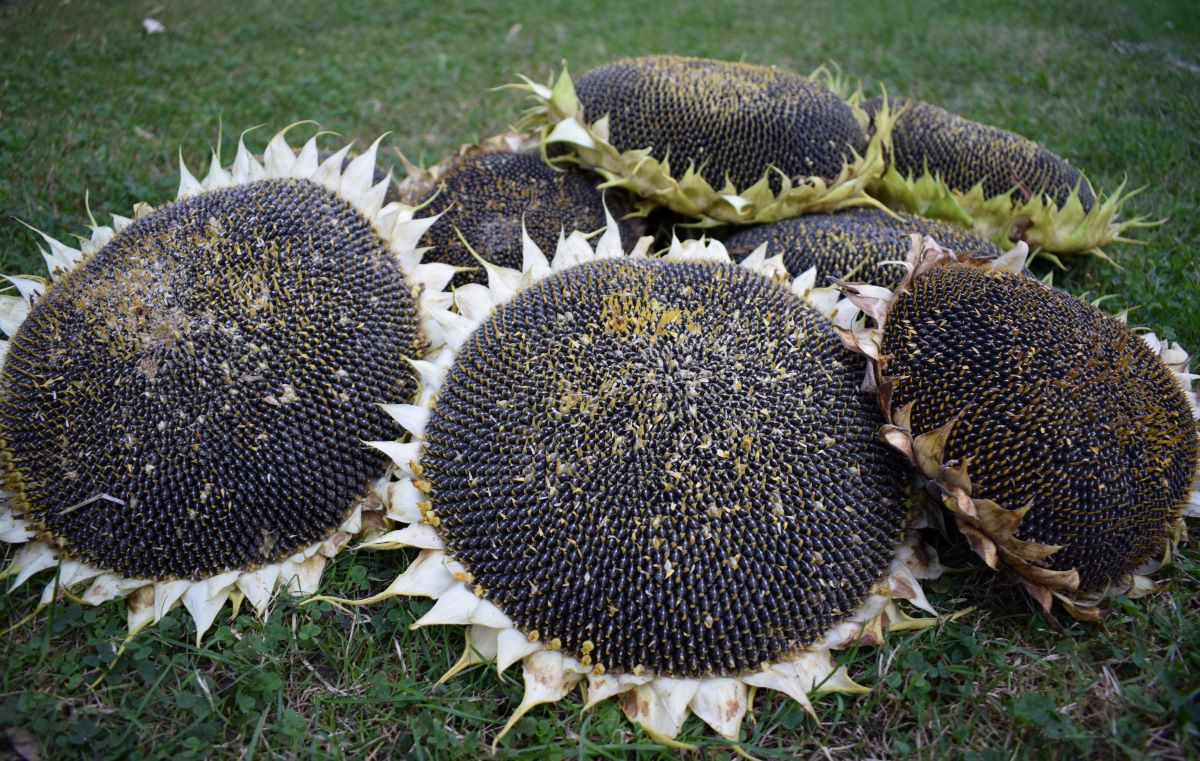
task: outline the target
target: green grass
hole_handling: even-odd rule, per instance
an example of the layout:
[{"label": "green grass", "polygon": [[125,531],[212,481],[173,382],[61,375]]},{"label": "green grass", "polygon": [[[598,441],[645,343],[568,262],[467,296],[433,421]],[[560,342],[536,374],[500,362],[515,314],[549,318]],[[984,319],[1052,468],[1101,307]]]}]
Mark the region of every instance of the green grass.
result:
[{"label": "green grass", "polygon": [[[805,5],[787,0],[754,4],[672,0],[621,6],[605,2],[372,4],[337,1],[171,3],[77,1],[0,5],[0,272],[42,272],[35,238],[17,219],[64,239],[85,230],[84,192],[97,216],[169,199],[175,190],[177,150],[200,165],[223,122],[226,157],[243,128],[313,119],[362,145],[384,130],[406,155],[433,163],[457,145],[500,131],[520,115],[520,100],[488,89],[513,80],[517,71],[545,81],[565,57],[577,72],[619,55],[672,52],[774,63],[805,72],[829,58],[853,75],[1035,138],[1084,168],[1095,184],[1111,189],[1124,178],[1148,188],[1129,204],[1129,213],[1169,218],[1164,226],[1144,232],[1145,246],[1113,246],[1120,270],[1092,260],[1055,279],[1076,292],[1115,296],[1110,307],[1137,307],[1132,318],[1200,349],[1200,214],[1200,69],[1200,19],[1190,2],[1144,3],[1133,9],[1109,2],[961,4],[905,2]],[[499,679],[483,666],[433,687],[462,647],[458,633],[407,629],[429,604],[398,602],[350,612],[280,599],[265,625],[246,615],[217,626],[200,649],[181,610],[116,654],[123,624],[121,604],[96,610],[62,602],[0,640],[0,729],[38,741],[44,758],[190,757],[474,757],[486,750],[521,695],[519,668]],[[820,726],[790,702],[760,694],[745,733],[746,750],[764,757],[914,755],[924,757],[1189,757],[1200,738],[1200,618],[1195,607],[1200,554],[1192,548],[1167,573],[1169,593],[1117,606],[1103,627],[1043,621],[1010,583],[982,573],[953,575],[935,584],[934,604],[947,611],[973,605],[975,611],[937,631],[897,636],[886,646],[846,656],[857,679],[876,688],[869,697],[820,699]],[[503,758],[674,756],[628,724],[612,701],[580,716],[578,694],[557,707],[534,709],[499,746]],[[343,556],[327,571],[324,590],[354,597],[380,588],[406,564],[402,556],[363,554]],[[25,588],[0,599],[0,625],[11,626],[33,610],[37,594]],[[702,743],[705,758],[730,756],[693,718],[682,739]],[[166,34],[146,36],[139,22],[151,14],[167,25]],[[250,136],[251,148],[262,148],[268,129]]]}]

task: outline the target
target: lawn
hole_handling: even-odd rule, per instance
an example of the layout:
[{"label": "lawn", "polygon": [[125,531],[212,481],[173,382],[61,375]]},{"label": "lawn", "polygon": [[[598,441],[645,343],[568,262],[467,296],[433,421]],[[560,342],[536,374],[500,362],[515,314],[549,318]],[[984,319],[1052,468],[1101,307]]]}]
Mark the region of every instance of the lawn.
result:
[{"label": "lawn", "polygon": [[[623,54],[671,52],[781,65],[804,73],[831,58],[852,76],[1036,138],[1081,167],[1098,187],[1147,186],[1126,211],[1168,221],[1141,234],[1143,246],[1115,245],[1107,251],[1120,267],[1090,260],[1055,276],[1055,283],[1132,311],[1132,319],[1200,350],[1200,137],[1200,19],[1191,2],[929,3],[914,2],[822,3],[657,0],[653,3],[356,3],[343,0],[152,2],[76,0],[0,4],[0,272],[44,272],[35,238],[23,222],[65,239],[86,230],[85,192],[96,218],[174,196],[178,153],[199,166],[220,132],[228,159],[243,128],[269,125],[246,138],[258,150],[276,127],[309,118],[363,146],[381,132],[410,158],[434,162],[458,145],[501,131],[518,118],[523,104],[512,93],[491,91],[522,73],[544,82],[565,58],[576,73]],[[279,599],[265,624],[249,616],[220,620],[200,648],[182,609],[117,653],[125,620],[119,604],[95,610],[64,601],[24,624],[37,599],[33,588],[0,597],[0,668],[0,744],[37,742],[43,758],[358,757],[472,758],[486,751],[522,693],[518,667],[497,680],[494,670],[476,667],[444,685],[432,686],[461,651],[461,634],[441,629],[408,630],[430,604],[394,602],[352,611]],[[843,655],[858,681],[876,687],[870,696],[817,700],[818,724],[790,702],[761,693],[744,733],[744,750],[761,757],[1108,757],[1191,758],[1200,739],[1200,551],[1189,549],[1163,575],[1169,591],[1144,600],[1117,604],[1101,627],[1039,617],[1012,583],[977,571],[952,574],[935,583],[931,601],[942,610],[975,609],[935,630],[901,634],[882,647]],[[498,745],[501,758],[676,756],[627,723],[612,701],[581,715],[578,693],[556,707],[535,709]],[[384,586],[409,560],[400,553],[343,555],[326,573],[323,591],[361,597]],[[701,744],[703,758],[730,758],[732,751],[692,718],[680,739]],[[146,35],[140,22],[151,15],[166,26],[163,34]]]}]

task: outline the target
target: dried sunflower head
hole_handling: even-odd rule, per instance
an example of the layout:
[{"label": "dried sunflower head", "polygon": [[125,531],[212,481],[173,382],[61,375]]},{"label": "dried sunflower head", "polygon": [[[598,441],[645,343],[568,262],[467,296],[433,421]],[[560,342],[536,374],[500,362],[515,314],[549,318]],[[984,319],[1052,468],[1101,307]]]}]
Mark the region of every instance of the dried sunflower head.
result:
[{"label": "dried sunflower head", "polygon": [[[1033,248],[1054,254],[1103,254],[1101,248],[1115,241],[1127,241],[1127,231],[1156,224],[1143,217],[1117,221],[1121,208],[1137,191],[1123,194],[1124,182],[1110,195],[1097,195],[1083,173],[1046,148],[1016,133],[970,120],[916,99],[896,98],[886,117],[893,126],[888,170],[871,184],[870,192],[888,205],[963,225],[1003,246],[1022,239]],[[864,109],[873,112],[888,104],[883,98],[864,102]]]},{"label": "dried sunflower head", "polygon": [[134,219],[116,218],[112,226],[96,226],[79,251],[47,236],[50,279],[9,277],[19,293],[0,297],[3,361],[0,371],[0,458],[5,480],[0,539],[22,545],[6,572],[17,586],[41,571],[55,570],[41,600],[47,604],[59,589],[93,605],[126,595],[130,635],[161,617],[182,600],[202,636],[226,600],[248,600],[261,615],[277,588],[313,593],[326,560],[367,527],[378,527],[389,460],[360,441],[396,435],[399,429],[377,405],[414,399],[418,380],[409,363],[439,343],[435,316],[449,308],[448,266],[422,264],[415,244],[427,223],[411,221],[411,209],[382,202],[391,178],[372,183],[376,145],[342,169],[346,148],[320,163],[314,138],[297,153],[280,133],[271,141],[261,163],[241,145],[231,168],[223,167],[216,153],[206,178],[198,182],[182,163],[178,198],[156,210],[139,203]]},{"label": "dried sunflower head", "polygon": [[[543,248],[551,248],[563,233],[575,230],[593,232],[605,227],[605,202],[619,211],[624,205],[621,191],[613,190],[604,195],[596,186],[597,177],[569,164],[551,165],[539,152],[536,138],[511,132],[460,148],[454,156],[426,170],[406,162],[409,176],[400,186],[405,198],[428,213],[437,212],[437,220],[421,239],[421,246],[429,248],[425,260],[447,263],[459,268],[452,281],[452,287],[487,281],[486,271],[478,265],[477,256],[500,266],[520,268],[523,231]],[[620,225],[625,235],[632,235],[634,223],[622,221]]]},{"label": "dried sunflower head", "polygon": [[752,686],[782,691],[807,707],[810,690],[862,691],[832,659],[831,648],[878,641],[886,629],[929,625],[904,614],[893,598],[906,598],[928,609],[916,577],[937,572],[912,535],[897,465],[877,437],[878,411],[857,390],[864,366],[841,346],[828,317],[847,323],[855,310],[833,292],[813,290],[814,271],[794,281],[762,250],[735,266],[719,243],[676,243],[664,259],[624,254],[612,226],[593,249],[581,234],[564,239],[551,262],[528,237],[522,271],[488,266],[489,283],[464,286],[454,293],[461,317],[443,356],[419,366],[430,402],[394,410],[413,441],[381,443],[403,475],[392,494],[389,514],[401,527],[371,544],[383,548],[414,547],[422,550],[408,570],[371,602],[399,595],[429,596],[438,602],[415,626],[450,624],[468,626],[466,652],[448,676],[490,657],[501,670],[522,660],[526,690],[505,731],[533,706],[558,700],[586,680],[589,705],[619,695],[625,713],[661,742],[673,742],[691,712],[729,739],[736,739]]},{"label": "dried sunflower head", "polygon": [[539,130],[547,146],[564,146],[572,158],[607,177],[608,186],[626,188],[642,199],[643,211],[663,205],[704,225],[769,222],[805,213],[876,203],[865,193],[868,182],[883,175],[892,119],[886,106],[879,109],[873,124],[854,98],[847,103],[825,85],[823,76],[804,77],[778,68],[679,56],[655,55],[617,61],[584,74],[577,87],[566,71],[549,87],[526,81],[513,87],[526,92],[536,101],[522,124]]},{"label": "dried sunflower head", "polygon": [[941,244],[960,255],[983,259],[996,258],[1004,253],[996,245],[966,229],[947,222],[868,207],[858,207],[831,213],[806,214],[764,225],[734,228],[723,240],[733,258],[740,259],[766,242],[769,253],[781,255],[789,273],[796,275],[815,267],[822,278],[870,282],[889,287],[897,286],[905,273],[894,263],[904,259],[911,243],[911,233],[933,236]]},{"label": "dried sunflower head", "polygon": [[894,291],[862,284],[843,286],[876,324],[843,332],[848,343],[871,359],[870,381],[889,420],[885,438],[910,457],[934,497],[953,513],[960,528],[989,566],[1011,568],[1047,610],[1056,597],[1076,616],[1097,617],[1097,603],[1106,591],[1137,594],[1153,587],[1145,575],[1167,558],[1182,529],[1182,515],[1198,503],[1195,484],[1200,447],[1195,421],[1197,410],[1186,353],[1177,345],[1133,333],[1119,320],[1066,293],[1004,269],[1019,265],[1025,247],[984,267],[961,264],[930,239],[917,236],[907,261],[908,275]]}]

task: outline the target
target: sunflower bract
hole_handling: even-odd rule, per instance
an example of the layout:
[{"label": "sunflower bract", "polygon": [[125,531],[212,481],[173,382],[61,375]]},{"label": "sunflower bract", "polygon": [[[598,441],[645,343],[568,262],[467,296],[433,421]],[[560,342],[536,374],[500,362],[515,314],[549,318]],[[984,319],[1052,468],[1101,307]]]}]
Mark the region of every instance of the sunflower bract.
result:
[{"label": "sunflower bract", "polygon": [[[981,182],[985,197],[1001,196],[1016,188],[1020,198],[1044,193],[1061,206],[1077,186],[1083,211],[1089,211],[1096,200],[1091,187],[1078,169],[1037,143],[1015,133],[967,119],[925,102],[909,98],[896,98],[892,104],[893,110],[905,109],[896,119],[892,134],[892,162],[899,172],[916,178],[928,171],[942,179],[951,190],[965,192]],[[863,107],[873,114],[882,101],[877,98],[866,102]]]},{"label": "sunflower bract", "polygon": [[421,201],[432,201],[430,209],[447,212],[423,235],[421,245],[432,247],[424,260],[474,268],[474,272],[457,272],[451,284],[457,286],[472,282],[486,283],[487,275],[457,234],[456,228],[480,257],[500,266],[520,269],[522,259],[522,222],[530,237],[542,248],[552,250],[562,231],[595,231],[606,224],[602,195],[581,172],[548,166],[537,154],[494,152],[471,157],[454,166],[446,173],[440,186]]},{"label": "sunflower bract", "polygon": [[[389,184],[383,200],[384,204],[402,201],[399,189],[394,181]],[[389,178],[389,170],[377,165],[372,172],[372,185],[376,184]],[[357,156],[349,152],[342,160],[342,171],[346,170]],[[323,163],[335,154],[329,151],[318,151],[318,162]]]},{"label": "sunflower bract", "polygon": [[1016,539],[1063,546],[1045,562],[1051,569],[1080,571],[1080,591],[1094,590],[1160,556],[1177,522],[1193,478],[1200,444],[1188,403],[1172,374],[1136,334],[1097,308],[1029,278],[956,265],[930,270],[898,293],[887,319],[881,352],[886,375],[897,378],[891,407],[913,403],[911,425],[913,433],[932,431],[959,415],[946,445],[945,460],[967,461],[974,498],[988,499],[1010,510],[1033,505],[1020,523]]},{"label": "sunflower bract", "polygon": [[499,606],[521,630],[601,670],[681,676],[740,673],[779,659],[816,640],[855,609],[891,563],[904,518],[897,459],[875,436],[882,416],[858,390],[864,366],[842,347],[828,321],[780,285],[733,264],[607,259],[566,269],[521,293],[486,320],[467,341],[445,382],[427,428],[421,469],[431,497],[426,519],[438,527],[450,554],[468,569],[478,594]]},{"label": "sunflower bract", "polygon": [[[620,60],[589,71],[574,84],[589,123],[608,115],[611,144],[620,151],[650,148],[658,160],[669,159],[676,174],[682,174],[690,162],[715,189],[723,186],[727,179],[740,189],[752,185],[773,167],[790,177],[835,177],[855,151],[865,152],[868,137],[849,106],[823,85],[782,69],[739,63],[661,55]],[[779,191],[778,177],[772,177],[772,189]]]},{"label": "sunflower bract", "polygon": [[0,377],[0,441],[8,488],[25,519],[68,557],[137,579],[199,578],[279,560],[329,535],[386,465],[386,457],[360,442],[397,436],[397,428],[376,404],[410,397],[416,378],[403,360],[418,348],[416,308],[400,266],[360,213],[329,191],[309,181],[273,179],[195,195],[138,219],[45,293],[13,338]]},{"label": "sunflower bract", "polygon": [[763,243],[768,243],[768,256],[781,255],[790,275],[796,276],[815,266],[820,280],[853,278],[888,287],[897,286],[905,273],[898,265],[884,263],[903,261],[911,244],[910,234],[931,235],[947,248],[981,258],[991,258],[1003,253],[993,243],[953,224],[898,212],[890,213],[872,208],[854,208],[837,212],[804,215],[764,225],[736,228],[724,241],[732,256],[739,261]]}]

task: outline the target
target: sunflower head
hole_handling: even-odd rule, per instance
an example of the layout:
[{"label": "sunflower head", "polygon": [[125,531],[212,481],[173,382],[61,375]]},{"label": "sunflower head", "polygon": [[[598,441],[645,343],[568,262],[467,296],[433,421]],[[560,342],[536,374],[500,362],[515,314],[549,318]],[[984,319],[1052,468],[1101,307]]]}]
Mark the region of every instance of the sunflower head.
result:
[{"label": "sunflower head", "polygon": [[[1128,230],[1160,224],[1141,217],[1117,221],[1122,206],[1138,191],[1123,194],[1124,182],[1110,195],[1098,195],[1081,171],[1039,144],[1013,132],[969,120],[928,103],[900,97],[890,105],[898,113],[885,115],[893,123],[890,160],[885,174],[871,182],[871,194],[891,206],[963,225],[1005,247],[1017,239],[1049,254],[1103,254],[1100,248],[1112,242],[1126,240]],[[878,97],[862,104],[868,112],[879,113],[889,104]]]},{"label": "sunflower head", "polygon": [[[1085,212],[1095,204],[1095,196],[1090,185],[1077,168],[1034,141],[1012,132],[970,120],[923,101],[899,97],[894,104],[904,110],[897,117],[893,128],[892,163],[900,173],[918,176],[925,171],[940,176],[952,190],[966,192],[979,183],[986,198],[1010,194],[1017,187],[1028,195],[1045,194],[1061,207],[1074,192]],[[867,111],[873,112],[882,105],[881,99],[873,99],[863,104]]]},{"label": "sunflower head", "polygon": [[765,242],[772,254],[781,254],[788,272],[796,277],[814,266],[823,278],[871,282],[887,287],[897,286],[905,273],[895,264],[906,257],[913,233],[931,236],[960,255],[983,259],[994,258],[1003,254],[996,245],[964,228],[942,221],[868,207],[858,207],[831,213],[806,214],[764,225],[734,228],[723,240],[735,260],[745,257]]},{"label": "sunflower head", "polygon": [[846,353],[826,320],[783,287],[732,263],[610,259],[566,269],[523,292],[480,326],[459,353],[426,429],[422,460],[430,501],[426,515],[483,592],[526,632],[537,632],[583,662],[610,670],[690,677],[734,674],[794,653],[850,614],[890,563],[903,520],[897,463],[874,437],[879,414],[857,390],[863,368]]},{"label": "sunflower head", "polygon": [[[148,587],[159,617],[173,592],[223,579],[206,603],[239,590],[261,609],[281,574],[345,543],[343,528],[361,529],[361,513],[388,467],[387,458],[361,442],[394,437],[400,430],[379,403],[408,401],[416,395],[416,375],[407,361],[427,351],[420,324],[436,297],[407,276],[416,252],[400,255],[393,245],[414,234],[394,235],[400,208],[379,206],[390,179],[369,185],[374,152],[342,170],[344,151],[318,164],[313,143],[298,155],[279,137],[269,146],[266,167],[242,149],[231,173],[215,164],[203,186],[184,170],[180,198],[156,210],[144,205],[118,229],[98,228],[84,253],[52,246],[52,284],[25,287],[24,315],[11,332],[0,373],[0,463],[4,468],[7,522],[18,524],[28,543],[12,569],[20,580],[47,565],[69,564],[68,587],[91,579],[88,601]],[[308,588],[323,556],[296,586]]]},{"label": "sunflower head", "polygon": [[939,500],[952,510],[974,547],[992,565],[1006,564],[1021,574],[1031,592],[1047,604],[1056,591],[1073,611],[1089,614],[1087,602],[1111,585],[1121,590],[1139,587],[1138,570],[1163,558],[1174,541],[1196,475],[1200,446],[1189,379],[1164,362],[1162,344],[1145,340],[1094,306],[1028,278],[996,268],[957,264],[931,240],[915,243],[909,259],[909,275],[895,292],[847,285],[852,297],[876,318],[879,328],[846,333],[849,341],[873,358],[873,379],[891,424],[885,431],[890,442],[909,454]]},{"label": "sunflower head", "polygon": [[780,190],[780,177],[835,176],[854,154],[866,151],[867,133],[848,104],[818,81],[775,67],[666,55],[654,55],[620,60],[595,68],[579,78],[574,88],[587,118],[592,121],[607,116],[610,142],[619,152],[651,147],[651,155],[660,161],[670,158],[677,166],[694,165],[705,180],[715,187],[729,181],[739,188],[751,186],[771,168],[778,170],[770,182],[775,193]]},{"label": "sunflower head", "polygon": [[866,193],[867,182],[882,176],[892,117],[885,106],[870,127],[866,112],[838,97],[821,82],[825,77],[804,77],[777,68],[697,58],[659,55],[617,61],[586,73],[577,86],[566,71],[549,87],[527,82],[514,88],[528,92],[536,102],[522,123],[539,131],[544,144],[606,177],[607,186],[627,189],[640,198],[639,210],[646,213],[661,206],[697,219],[697,224],[768,222],[810,212],[877,204]]},{"label": "sunflower head", "polygon": [[593,249],[580,234],[565,239],[550,263],[530,241],[521,272],[489,266],[489,285],[466,285],[455,293],[463,324],[446,355],[423,367],[430,403],[410,406],[399,416],[415,440],[384,445],[401,471],[388,514],[402,526],[372,545],[422,548],[414,564],[375,600],[397,595],[425,595],[438,602],[416,625],[469,625],[465,655],[451,674],[491,656],[500,668],[523,661],[527,693],[507,727],[533,706],[558,699],[587,679],[589,705],[620,694],[625,712],[658,739],[671,743],[690,712],[735,740],[754,685],[781,691],[806,705],[812,689],[862,691],[831,658],[830,648],[878,640],[885,626],[926,626],[930,620],[910,619],[890,600],[903,596],[928,609],[914,576],[935,568],[902,551],[908,513],[895,460],[876,436],[879,411],[858,391],[864,365],[842,347],[829,318],[848,324],[854,308],[813,295],[814,271],[795,281],[761,249],[737,267],[718,243],[675,243],[666,259],[624,255],[612,227]]},{"label": "sunflower head", "polygon": [[[458,268],[451,286],[486,282],[488,276],[475,257],[503,267],[520,268],[524,233],[543,249],[552,249],[561,235],[572,230],[594,232],[606,225],[605,202],[619,209],[623,204],[620,191],[609,191],[606,195],[596,188],[596,176],[571,165],[552,165],[538,152],[536,138],[511,132],[460,148],[454,156],[426,170],[407,163],[409,176],[401,186],[404,195],[419,207],[437,212],[436,219],[420,242],[429,249],[425,261],[446,263]],[[633,225],[623,220],[618,223],[625,235],[632,235]]]}]

